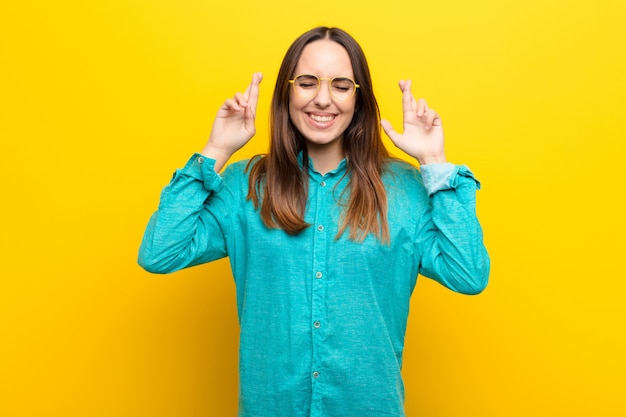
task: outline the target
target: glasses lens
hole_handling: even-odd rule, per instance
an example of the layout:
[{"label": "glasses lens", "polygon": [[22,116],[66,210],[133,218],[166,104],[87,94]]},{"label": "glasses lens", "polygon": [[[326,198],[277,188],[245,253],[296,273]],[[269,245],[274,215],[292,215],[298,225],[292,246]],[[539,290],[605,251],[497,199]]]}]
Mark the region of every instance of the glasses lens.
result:
[{"label": "glasses lens", "polygon": [[[298,75],[293,82],[293,87],[297,95],[303,98],[309,98],[313,97],[318,93],[320,86],[320,80],[317,76],[305,74],[306,75]],[[349,78],[343,77],[338,77],[328,81],[331,95],[338,100],[346,100],[350,98],[355,94],[356,88],[355,82]],[[322,80],[329,80],[325,78]]]},{"label": "glasses lens", "polygon": [[356,88],[354,81],[348,78],[340,77],[333,79],[330,86],[332,95],[340,100],[345,100],[353,96]]},{"label": "glasses lens", "polygon": [[294,88],[299,96],[306,98],[313,97],[317,92],[319,85],[319,79],[312,75],[299,75],[294,81]]}]

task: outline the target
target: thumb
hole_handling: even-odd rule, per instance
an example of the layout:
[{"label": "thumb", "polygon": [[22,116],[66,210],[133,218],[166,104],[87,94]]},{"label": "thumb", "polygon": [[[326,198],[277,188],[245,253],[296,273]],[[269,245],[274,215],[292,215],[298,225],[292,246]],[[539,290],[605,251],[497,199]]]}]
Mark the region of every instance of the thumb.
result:
[{"label": "thumb", "polygon": [[395,143],[398,138],[399,138],[400,134],[394,130],[390,122],[385,119],[381,120],[381,125],[384,131],[389,138]]}]

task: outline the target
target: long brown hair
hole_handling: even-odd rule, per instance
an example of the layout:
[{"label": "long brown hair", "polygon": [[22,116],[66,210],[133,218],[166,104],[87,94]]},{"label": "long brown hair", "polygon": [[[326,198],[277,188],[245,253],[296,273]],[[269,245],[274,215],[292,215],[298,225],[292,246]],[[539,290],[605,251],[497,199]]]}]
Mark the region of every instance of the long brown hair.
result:
[{"label": "long brown hair", "polygon": [[[338,28],[318,27],[303,34],[292,43],[284,58],[278,74],[270,111],[270,150],[267,155],[252,159],[248,166],[250,171],[248,198],[253,201],[255,208],[261,207],[260,214],[266,226],[272,228],[281,228],[291,234],[297,234],[310,225],[303,220],[308,196],[308,155],[305,139],[291,122],[289,114],[290,97],[288,80],[292,78],[303,49],[308,44],[316,40],[329,39],[343,46],[348,53],[356,82],[361,85],[357,91],[354,116],[343,135],[342,144],[346,159],[349,182],[347,189],[348,200],[343,215],[343,220],[336,237],[340,237],[348,227],[350,240],[361,241],[371,232],[384,243],[390,242],[387,220],[387,202],[386,193],[381,177],[385,161],[390,157],[382,142],[380,131],[380,113],[373,91],[369,68],[364,54],[359,44],[346,32]],[[297,159],[301,151],[303,158]]]}]

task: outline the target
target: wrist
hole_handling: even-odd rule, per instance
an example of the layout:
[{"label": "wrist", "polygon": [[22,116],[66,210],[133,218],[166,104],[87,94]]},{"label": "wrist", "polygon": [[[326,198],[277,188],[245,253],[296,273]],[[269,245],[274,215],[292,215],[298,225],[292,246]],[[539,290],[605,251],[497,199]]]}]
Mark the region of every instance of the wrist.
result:
[{"label": "wrist", "polygon": [[446,163],[447,161],[445,157],[445,155],[441,155],[437,156],[431,156],[419,158],[417,158],[419,164],[421,165],[425,165],[439,163]]},{"label": "wrist", "polygon": [[204,156],[211,159],[216,160],[214,168],[216,172],[219,172],[230,158],[234,152],[229,150],[213,146],[212,144],[208,143],[203,149],[200,153]]}]

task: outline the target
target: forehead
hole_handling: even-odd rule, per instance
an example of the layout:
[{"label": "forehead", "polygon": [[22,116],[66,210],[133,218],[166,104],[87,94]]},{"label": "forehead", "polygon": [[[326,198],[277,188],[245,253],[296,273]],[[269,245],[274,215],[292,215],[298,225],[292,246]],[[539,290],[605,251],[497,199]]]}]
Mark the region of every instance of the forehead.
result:
[{"label": "forehead", "polygon": [[330,78],[340,76],[354,77],[351,62],[348,54],[345,48],[338,43],[328,39],[323,39],[312,42],[306,45],[303,50],[296,67],[296,74],[302,74],[306,73]]}]

